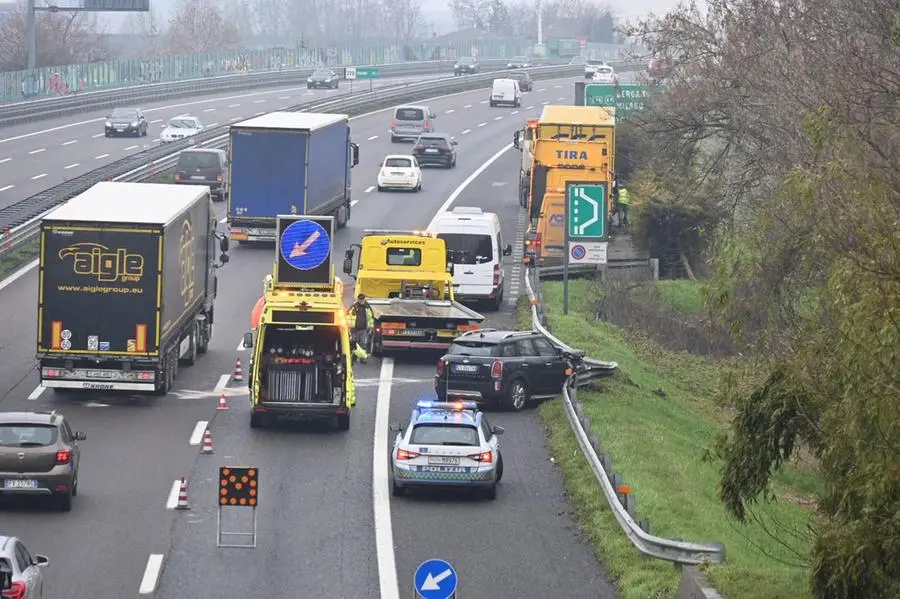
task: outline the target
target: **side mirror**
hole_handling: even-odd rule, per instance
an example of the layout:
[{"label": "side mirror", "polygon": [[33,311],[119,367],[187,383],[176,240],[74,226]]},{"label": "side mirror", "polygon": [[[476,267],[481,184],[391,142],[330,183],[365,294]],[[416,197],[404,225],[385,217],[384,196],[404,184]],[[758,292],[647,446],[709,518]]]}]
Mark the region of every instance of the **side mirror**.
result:
[{"label": "side mirror", "polygon": [[492,432],[496,435],[502,435],[505,431],[506,430],[502,427],[496,425],[492,427]]},{"label": "side mirror", "polygon": [[502,252],[504,256],[510,256],[512,253],[512,248],[511,244],[507,244],[507,245],[503,250],[503,252]]},{"label": "side mirror", "polygon": [[49,560],[46,556],[35,554],[34,556],[37,566],[41,567],[45,567],[49,566]]},{"label": "side mirror", "polygon": [[521,142],[522,130],[518,130],[514,132],[514,139],[513,143],[514,147],[520,150],[522,149],[521,146]]},{"label": "side mirror", "polygon": [[402,428],[399,422],[393,422],[389,424],[389,430],[392,432],[401,432]]},{"label": "side mirror", "polygon": [[438,117],[437,116],[434,112],[430,113],[430,119],[434,119]]},{"label": "side mirror", "polygon": [[345,258],[343,262],[343,272],[348,275],[352,276],[353,266],[353,262],[352,258]]},{"label": "side mirror", "polygon": [[352,259],[354,256],[354,252],[352,248],[345,250],[345,259]]},{"label": "side mirror", "polygon": [[230,247],[230,241],[228,236],[222,235],[220,238],[219,242],[221,252],[228,252]]},{"label": "side mirror", "polygon": [[253,335],[252,331],[244,334],[243,339],[243,344],[244,348],[248,349],[253,348]]},{"label": "side mirror", "polygon": [[358,144],[352,143],[350,144],[352,160],[351,163],[351,167],[359,164],[359,148]]},{"label": "side mirror", "polygon": [[79,431],[74,432],[74,437],[76,441],[82,441],[86,440],[86,433]]},{"label": "side mirror", "polygon": [[451,139],[451,142],[450,142],[452,146],[458,146],[458,141],[454,139]]}]

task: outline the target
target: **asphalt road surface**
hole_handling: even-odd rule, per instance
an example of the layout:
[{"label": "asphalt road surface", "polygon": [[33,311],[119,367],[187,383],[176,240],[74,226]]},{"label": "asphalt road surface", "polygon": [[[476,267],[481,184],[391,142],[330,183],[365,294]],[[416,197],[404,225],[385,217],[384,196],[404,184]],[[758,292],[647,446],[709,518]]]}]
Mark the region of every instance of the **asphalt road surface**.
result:
[{"label": "asphalt road surface", "polygon": [[[109,163],[160,144],[159,135],[168,120],[175,116],[187,113],[197,116],[207,128],[226,124],[282,108],[352,92],[349,82],[342,81],[338,90],[308,90],[305,85],[276,89],[232,91],[216,95],[171,100],[141,106],[149,123],[148,135],[144,137],[127,137],[105,138],[103,124],[109,111],[87,113],[6,128],[0,134],[0,208],[4,207]],[[421,75],[399,78],[387,78],[371,82],[374,89],[396,85],[404,81],[419,81],[448,76],[444,74],[428,76]],[[356,81],[351,87],[354,92],[369,91],[369,83]]]},{"label": "asphalt road surface", "polygon": [[[229,264],[220,270],[216,331],[209,352],[193,367],[180,370],[175,390],[164,398],[102,397],[67,399],[39,388],[33,367],[36,278],[34,270],[0,290],[4,336],[0,336],[0,409],[60,409],[86,434],[78,495],[71,513],[56,513],[41,505],[6,502],[0,507],[0,531],[22,537],[32,551],[49,555],[48,592],[69,599],[137,596],[142,585],[160,597],[332,597],[379,596],[383,599],[413,598],[412,576],[419,563],[433,557],[449,560],[459,572],[461,596],[519,599],[527,597],[615,597],[614,589],[588,545],[580,539],[564,499],[560,478],[544,446],[544,434],[532,411],[491,414],[494,422],[507,428],[501,439],[506,471],[496,502],[489,502],[458,494],[428,494],[389,498],[386,454],[394,438],[386,428],[389,421],[405,421],[416,399],[433,396],[431,378],[437,356],[371,360],[355,369],[358,398],[349,432],[339,433],[289,427],[250,430],[246,383],[229,381],[236,358],[249,359],[239,341],[249,326],[249,313],[272,266],[272,248],[233,247]],[[538,116],[543,104],[571,102],[573,79],[538,82],[518,109],[487,107],[488,89],[432,100],[438,130],[455,136],[460,145],[457,169],[426,169],[422,193],[376,193],[374,179],[384,154],[402,152],[409,146],[389,143],[387,111],[352,120],[352,133],[361,146],[361,164],[354,170],[353,211],[348,227],[335,234],[337,257],[368,228],[423,229],[441,209],[457,205],[479,206],[500,214],[504,237],[516,252],[506,265],[506,302],[499,313],[486,312],[488,326],[513,326],[512,306],[522,290],[518,234],[525,223],[516,199],[519,152],[506,148],[526,117]],[[259,467],[260,478],[257,549],[216,549],[217,468],[223,465]],[[178,477],[188,478],[191,511],[174,511]],[[225,513],[225,530],[247,532],[249,513]],[[212,433],[215,455],[199,454],[202,433],[208,424]],[[231,405],[227,413],[214,410],[222,389]]]}]

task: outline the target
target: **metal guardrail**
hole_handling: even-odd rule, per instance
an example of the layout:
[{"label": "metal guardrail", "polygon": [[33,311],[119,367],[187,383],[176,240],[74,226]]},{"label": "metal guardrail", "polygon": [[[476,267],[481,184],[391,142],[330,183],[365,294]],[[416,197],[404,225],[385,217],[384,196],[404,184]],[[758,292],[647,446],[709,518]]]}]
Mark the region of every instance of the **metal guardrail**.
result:
[{"label": "metal guardrail", "polygon": [[[304,85],[309,75],[314,71],[315,67],[300,67],[286,70],[208,77],[173,82],[148,84],[110,90],[89,92],[68,96],[21,102],[0,106],[0,127],[115,107],[127,103],[142,103],[230,91],[282,86]],[[454,61],[423,61],[377,65],[381,77],[395,77],[434,74],[445,72],[452,73]],[[488,59],[480,62],[485,71],[505,70],[507,59]],[[346,67],[336,67],[341,75]]]},{"label": "metal guardrail", "polygon": [[[0,210],[0,258],[32,239],[36,234],[43,216],[69,199],[85,191],[98,182],[107,180],[135,182],[149,179],[175,167],[180,150],[196,146],[223,148],[227,146],[229,125],[224,125],[207,130],[192,138],[163,145],[137,153],[94,170]],[[311,102],[282,108],[286,111],[323,111],[351,114],[358,114],[394,104],[398,101],[413,101],[450,93],[478,89],[493,80],[494,73],[447,78],[404,84],[362,93],[344,95],[333,100]],[[531,69],[532,78],[543,79],[582,73],[582,66],[556,65]]]},{"label": "metal guardrail", "polygon": [[[643,555],[671,562],[681,566],[695,566],[706,562],[725,563],[726,551],[724,544],[717,542],[699,543],[668,539],[649,534],[623,504],[610,477],[611,466],[603,462],[594,446],[599,444],[597,437],[592,441],[589,431],[590,424],[577,397],[577,389],[594,379],[612,374],[619,366],[614,362],[604,362],[584,357],[582,363],[562,388],[562,398],[566,415],[581,449],[593,472],[616,519],[630,541]],[[564,351],[583,356],[583,351],[574,349],[552,335],[544,325],[543,307],[539,301],[540,289],[535,290],[531,280],[533,269],[528,269],[525,278],[525,286],[531,304],[532,328],[541,333]]]}]

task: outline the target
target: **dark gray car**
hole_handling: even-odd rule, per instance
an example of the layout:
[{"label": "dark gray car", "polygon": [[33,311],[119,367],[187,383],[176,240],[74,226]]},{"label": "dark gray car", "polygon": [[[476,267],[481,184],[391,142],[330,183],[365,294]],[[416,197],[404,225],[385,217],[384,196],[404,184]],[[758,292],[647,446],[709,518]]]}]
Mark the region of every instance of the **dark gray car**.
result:
[{"label": "dark gray car", "polygon": [[228,197],[229,189],[227,171],[227,155],[224,150],[207,148],[191,148],[181,151],[175,170],[175,183],[180,184],[209,186],[214,200],[223,200]]},{"label": "dark gray car", "polygon": [[116,108],[107,118],[105,125],[105,137],[122,136],[133,136],[138,137],[147,135],[148,123],[141,109],[137,108]]},{"label": "dark gray car", "polygon": [[316,69],[307,80],[307,85],[308,89],[320,88],[333,89],[338,89],[339,85],[339,77],[336,72],[330,69]]},{"label": "dark gray car", "polygon": [[396,107],[390,130],[391,134],[391,142],[397,142],[403,139],[414,141],[422,134],[434,132],[434,120],[436,116],[429,107],[422,105],[409,105]]}]

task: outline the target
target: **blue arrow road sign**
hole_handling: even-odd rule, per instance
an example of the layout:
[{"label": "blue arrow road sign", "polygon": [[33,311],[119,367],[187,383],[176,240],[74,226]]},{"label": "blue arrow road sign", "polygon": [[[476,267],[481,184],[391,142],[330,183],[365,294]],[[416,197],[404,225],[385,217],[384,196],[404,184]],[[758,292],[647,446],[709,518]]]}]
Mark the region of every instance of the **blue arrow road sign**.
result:
[{"label": "blue arrow road sign", "polygon": [[454,596],[457,588],[458,580],[456,571],[449,562],[439,559],[432,559],[422,563],[417,569],[414,576],[414,584],[418,596],[423,599],[449,599]]},{"label": "blue arrow road sign", "polygon": [[299,270],[311,270],[316,268],[328,259],[331,249],[331,241],[328,234],[324,228],[316,222],[308,220],[298,220],[287,227],[282,234],[280,245],[281,254],[286,263]]}]

